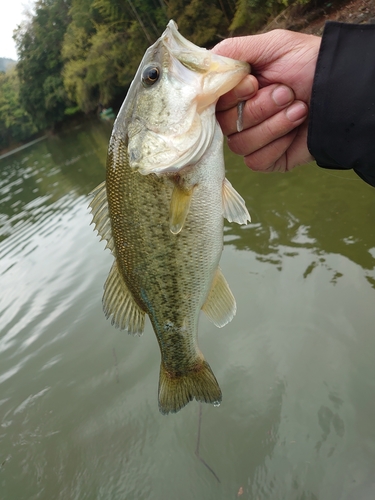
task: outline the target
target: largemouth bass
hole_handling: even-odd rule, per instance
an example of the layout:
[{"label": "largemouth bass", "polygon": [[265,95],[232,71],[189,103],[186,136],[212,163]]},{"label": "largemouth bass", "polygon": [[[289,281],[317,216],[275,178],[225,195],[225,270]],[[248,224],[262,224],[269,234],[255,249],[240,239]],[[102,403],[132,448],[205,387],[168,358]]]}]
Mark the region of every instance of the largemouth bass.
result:
[{"label": "largemouth bass", "polygon": [[146,51],[114,124],[108,150],[106,181],[96,189],[90,205],[96,229],[116,258],[104,286],[103,305],[106,316],[111,318],[114,325],[133,334],[140,334],[144,331],[145,314],[149,315],[161,352],[161,362],[159,382],[159,410],[164,414],[178,411],[193,399],[219,405],[222,394],[213,372],[199,349],[197,340],[198,320],[201,308],[215,325],[222,327],[232,319],[236,311],[236,302],[218,266],[223,247],[223,218],[243,224],[250,220],[244,201],[225,178],[222,133],[215,116],[215,105],[219,96],[231,89],[249,72],[249,64],[216,55],[189,42],[178,31],[175,23],[171,20],[161,37]]}]

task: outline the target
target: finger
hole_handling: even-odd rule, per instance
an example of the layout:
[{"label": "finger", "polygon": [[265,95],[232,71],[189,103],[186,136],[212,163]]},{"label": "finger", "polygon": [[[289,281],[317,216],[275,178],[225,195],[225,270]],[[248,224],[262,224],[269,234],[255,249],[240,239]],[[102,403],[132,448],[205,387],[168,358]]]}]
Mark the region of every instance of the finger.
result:
[{"label": "finger", "polygon": [[271,172],[277,171],[284,172],[288,170],[287,153],[286,153],[296,136],[297,130],[295,129],[282,137],[277,139],[264,147],[251,154],[244,157],[245,164],[254,171]]},{"label": "finger", "polygon": [[[284,85],[274,84],[261,89],[257,93],[254,97],[246,101],[243,113],[243,129],[252,127],[263,122],[272,116],[276,114],[286,107],[291,104],[294,99],[294,93],[290,88]],[[224,112],[217,112],[217,118],[224,134],[225,135],[230,135],[238,131],[236,122],[238,113],[236,106]]]},{"label": "finger", "polygon": [[251,169],[255,171],[270,172],[285,172],[289,171],[298,165],[305,164],[313,159],[307,148],[307,123],[282,137],[249,155],[244,157],[245,164]]},{"label": "finger", "polygon": [[252,75],[247,75],[239,84],[230,91],[220,97],[216,106],[216,111],[222,111],[227,110],[236,106],[239,102],[248,100],[257,92],[258,88],[258,82],[256,78]]},{"label": "finger", "polygon": [[289,107],[274,115],[257,125],[242,131],[243,132],[231,134],[228,138],[228,145],[231,150],[237,154],[244,156],[248,155],[263,147],[277,139],[287,134],[297,127],[306,119],[308,112],[308,107],[303,101],[294,101]]}]

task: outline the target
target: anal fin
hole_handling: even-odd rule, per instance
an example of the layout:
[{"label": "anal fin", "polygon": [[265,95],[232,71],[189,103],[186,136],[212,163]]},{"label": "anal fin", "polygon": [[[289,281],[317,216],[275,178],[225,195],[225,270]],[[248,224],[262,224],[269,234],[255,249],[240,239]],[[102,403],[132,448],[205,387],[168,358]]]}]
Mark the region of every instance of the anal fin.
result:
[{"label": "anal fin", "polygon": [[236,313],[236,302],[234,297],[224,276],[219,268],[218,268],[208,296],[202,308],[202,309],[211,321],[218,327],[222,327],[231,321]]},{"label": "anal fin", "polygon": [[114,262],[104,286],[103,305],[104,312],[107,318],[112,317],[112,324],[121,329],[127,330],[131,334],[142,334],[144,329],[145,313],[136,303],[125,283],[118,269],[117,263]]},{"label": "anal fin", "polygon": [[230,222],[235,222],[239,224],[246,224],[252,220],[247,209],[245,203],[243,199],[238,192],[234,189],[229,180],[225,178],[223,182],[222,198],[223,202],[223,216]]}]

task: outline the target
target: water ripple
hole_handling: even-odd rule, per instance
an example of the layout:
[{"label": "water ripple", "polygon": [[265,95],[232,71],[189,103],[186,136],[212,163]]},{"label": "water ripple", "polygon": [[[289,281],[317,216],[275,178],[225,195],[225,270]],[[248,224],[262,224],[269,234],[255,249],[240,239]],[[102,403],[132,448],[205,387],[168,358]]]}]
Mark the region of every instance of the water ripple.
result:
[{"label": "water ripple", "polygon": [[[11,196],[2,197],[0,208],[4,209],[0,216],[0,235],[3,239],[0,243],[0,274],[4,293],[0,295],[0,318],[1,324],[0,353],[8,351],[6,359],[2,364],[0,383],[4,382],[13,376],[46,346],[64,336],[69,329],[69,322],[65,322],[63,327],[57,330],[51,339],[51,328],[53,324],[58,324],[71,308],[80,301],[92,284],[95,274],[89,271],[90,261],[86,258],[89,252],[88,247],[95,241],[89,226],[90,217],[87,210],[87,196],[78,196],[74,188],[54,200],[54,196],[49,193],[37,196],[26,194],[24,199],[14,201],[15,187],[24,184],[24,169],[20,168],[18,173],[20,177],[1,187],[3,195],[11,192]],[[13,208],[13,212],[8,209],[10,202]],[[59,173],[59,168],[54,168],[55,173]],[[88,238],[89,233],[93,239]]]}]

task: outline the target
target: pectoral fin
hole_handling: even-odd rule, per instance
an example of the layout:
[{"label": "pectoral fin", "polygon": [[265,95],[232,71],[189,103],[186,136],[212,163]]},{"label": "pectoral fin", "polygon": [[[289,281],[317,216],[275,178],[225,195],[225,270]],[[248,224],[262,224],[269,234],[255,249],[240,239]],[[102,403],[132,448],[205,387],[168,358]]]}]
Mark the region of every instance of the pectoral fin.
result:
[{"label": "pectoral fin", "polygon": [[145,313],[135,302],[122,277],[118,269],[116,261],[114,262],[104,286],[103,305],[104,312],[107,319],[112,315],[112,324],[121,329],[127,330],[130,334],[142,334],[144,329]]},{"label": "pectoral fin", "polygon": [[181,187],[176,184],[173,190],[170,207],[170,214],[169,223],[170,231],[174,234],[178,234],[182,229],[189,211],[192,197],[193,193],[193,188],[189,189],[181,189]]},{"label": "pectoral fin", "polygon": [[106,240],[107,244],[106,248],[109,248],[113,253],[114,247],[114,241],[112,235],[110,220],[109,215],[108,205],[105,182],[103,182],[91,193],[94,197],[89,205],[93,218],[92,222],[95,226],[95,229],[98,233],[102,240]]},{"label": "pectoral fin", "polygon": [[223,202],[223,216],[230,222],[235,222],[239,224],[246,224],[251,221],[249,213],[246,207],[243,198],[239,194],[233,187],[229,181],[225,177],[223,184],[222,196]]},{"label": "pectoral fin", "polygon": [[220,269],[218,268],[210,291],[205,303],[202,308],[202,309],[211,321],[218,327],[223,327],[232,320],[236,312],[236,302],[227,282]]}]

